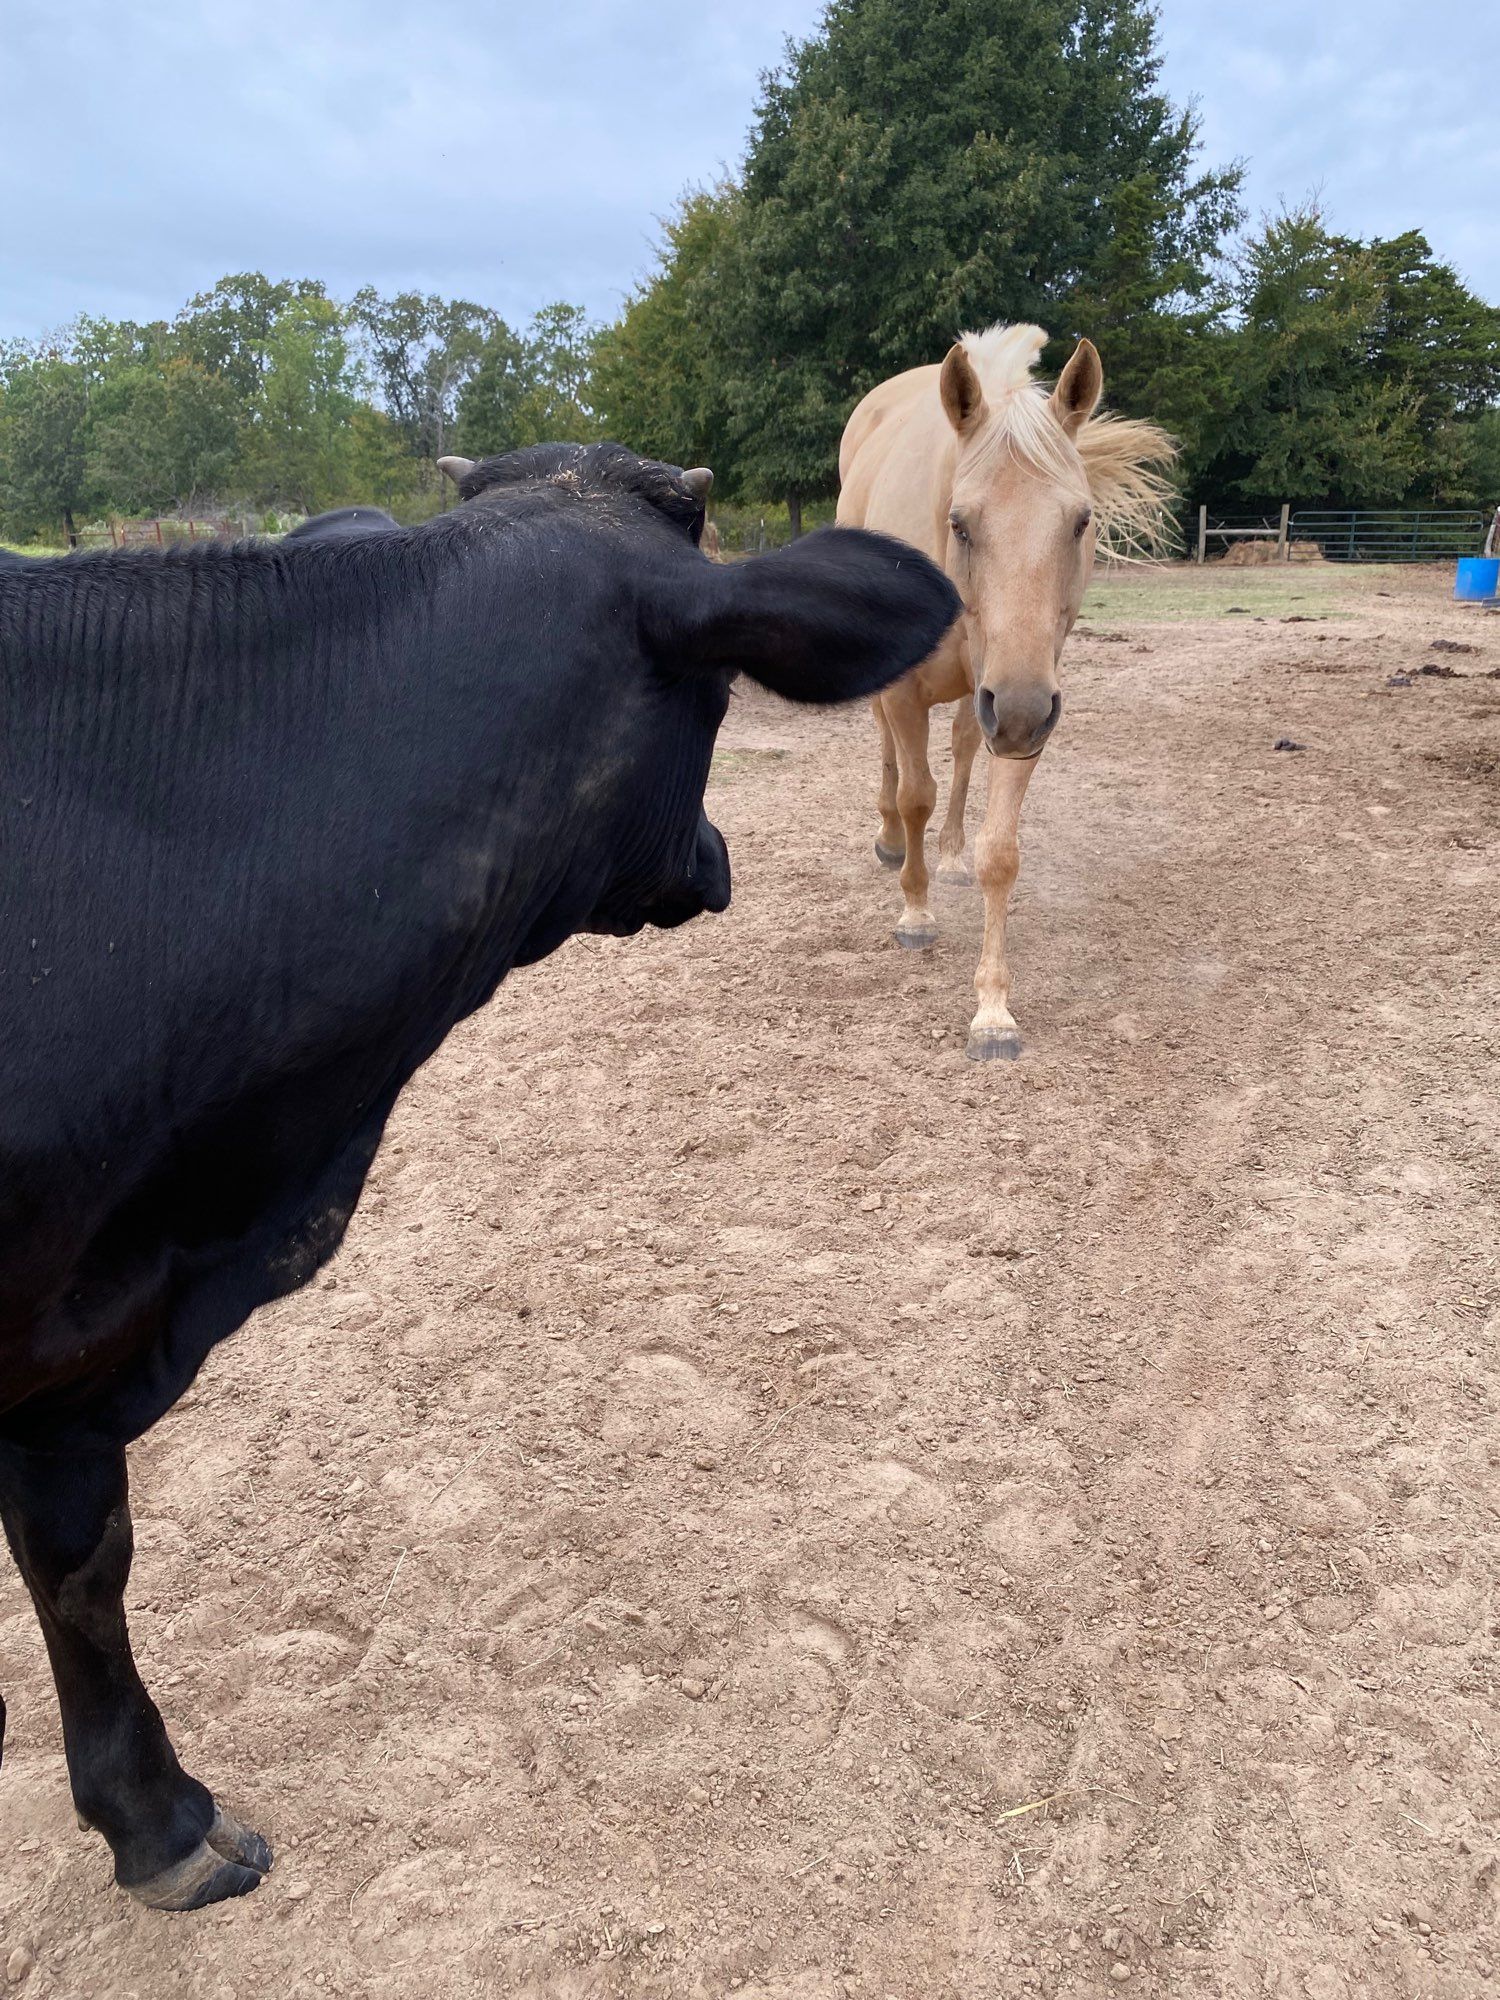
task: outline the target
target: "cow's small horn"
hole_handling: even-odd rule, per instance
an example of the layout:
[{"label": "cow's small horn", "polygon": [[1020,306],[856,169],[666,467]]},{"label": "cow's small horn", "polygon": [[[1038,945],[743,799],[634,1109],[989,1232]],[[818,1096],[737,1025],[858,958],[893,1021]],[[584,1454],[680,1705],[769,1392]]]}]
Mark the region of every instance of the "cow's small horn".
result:
[{"label": "cow's small horn", "polygon": [[436,462],[439,469],[456,484],[461,484],[473,471],[477,462],[465,457],[456,455],[445,455],[438,458]]},{"label": "cow's small horn", "polygon": [[698,467],[683,471],[683,482],[700,506],[706,504],[707,498],[713,483],[713,473],[708,467]]}]

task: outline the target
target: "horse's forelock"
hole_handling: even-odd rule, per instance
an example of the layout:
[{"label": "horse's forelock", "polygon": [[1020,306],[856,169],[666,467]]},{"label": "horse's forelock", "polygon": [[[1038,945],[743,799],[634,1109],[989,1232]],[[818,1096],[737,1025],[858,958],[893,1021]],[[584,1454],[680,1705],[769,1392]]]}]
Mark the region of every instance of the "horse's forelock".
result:
[{"label": "horse's forelock", "polygon": [[1168,472],[1178,456],[1174,441],[1154,423],[1103,412],[1092,415],[1071,438],[1058,420],[1047,387],[1029,379],[992,400],[987,421],[965,456],[967,465],[980,468],[995,453],[1008,449],[1021,464],[1056,485],[1077,489],[1081,475],[1094,511],[1100,551],[1117,560],[1148,559],[1166,554],[1176,539],[1171,513],[1176,491]]}]

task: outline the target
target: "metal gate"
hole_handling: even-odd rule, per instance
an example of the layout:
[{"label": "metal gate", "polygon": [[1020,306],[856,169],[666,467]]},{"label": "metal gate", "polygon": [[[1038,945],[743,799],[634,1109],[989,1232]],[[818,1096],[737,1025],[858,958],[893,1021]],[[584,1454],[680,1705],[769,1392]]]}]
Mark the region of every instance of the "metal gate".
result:
[{"label": "metal gate", "polygon": [[1297,511],[1290,520],[1291,541],[1316,541],[1328,560],[1356,562],[1431,562],[1481,554],[1489,518],[1479,510]]}]

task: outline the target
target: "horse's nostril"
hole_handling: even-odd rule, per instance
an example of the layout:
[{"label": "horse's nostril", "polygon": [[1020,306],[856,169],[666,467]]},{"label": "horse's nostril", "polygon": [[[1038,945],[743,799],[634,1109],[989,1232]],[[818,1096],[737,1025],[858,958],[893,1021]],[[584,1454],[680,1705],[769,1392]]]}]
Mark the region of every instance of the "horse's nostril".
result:
[{"label": "horse's nostril", "polygon": [[999,728],[994,692],[987,687],[981,686],[975,693],[975,711],[981,729],[986,739],[993,740]]}]

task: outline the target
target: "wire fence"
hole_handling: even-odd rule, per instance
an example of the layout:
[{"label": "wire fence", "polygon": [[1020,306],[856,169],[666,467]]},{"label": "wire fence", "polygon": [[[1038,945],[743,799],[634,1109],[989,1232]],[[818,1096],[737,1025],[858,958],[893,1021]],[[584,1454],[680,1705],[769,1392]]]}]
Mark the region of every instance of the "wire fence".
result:
[{"label": "wire fence", "polygon": [[1348,562],[1425,563],[1481,554],[1489,523],[1487,514],[1479,510],[1358,510],[1300,511],[1290,516],[1291,539],[1318,543],[1326,560]]}]

